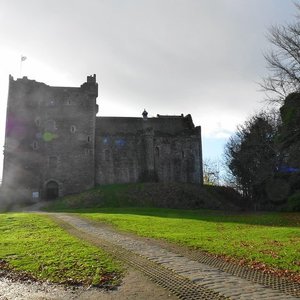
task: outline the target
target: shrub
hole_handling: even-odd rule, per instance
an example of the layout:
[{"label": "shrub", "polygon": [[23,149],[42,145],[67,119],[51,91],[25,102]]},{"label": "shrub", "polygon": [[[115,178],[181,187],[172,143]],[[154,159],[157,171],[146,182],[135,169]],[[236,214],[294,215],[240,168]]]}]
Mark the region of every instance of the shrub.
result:
[{"label": "shrub", "polygon": [[299,191],[295,193],[288,198],[287,207],[288,211],[300,211],[300,191]]}]

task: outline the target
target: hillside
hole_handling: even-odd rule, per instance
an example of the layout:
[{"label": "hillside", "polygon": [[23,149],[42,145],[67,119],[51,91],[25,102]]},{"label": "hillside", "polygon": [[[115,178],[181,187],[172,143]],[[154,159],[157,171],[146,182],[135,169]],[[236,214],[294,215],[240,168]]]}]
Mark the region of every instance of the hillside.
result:
[{"label": "hillside", "polygon": [[178,183],[140,183],[136,184],[118,184],[99,186],[79,194],[69,195],[50,203],[47,209],[52,210],[63,210],[85,208],[116,207],[152,207],[169,208],[192,209],[204,208],[207,209],[233,210],[238,210],[245,208],[246,204],[240,196],[232,189],[223,187],[203,186],[194,184]]}]

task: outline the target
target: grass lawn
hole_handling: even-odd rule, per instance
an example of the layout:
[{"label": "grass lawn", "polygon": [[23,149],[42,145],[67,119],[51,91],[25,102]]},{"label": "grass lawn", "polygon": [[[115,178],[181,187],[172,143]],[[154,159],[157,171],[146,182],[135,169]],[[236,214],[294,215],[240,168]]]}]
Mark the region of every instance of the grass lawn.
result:
[{"label": "grass lawn", "polygon": [[85,284],[99,286],[116,284],[121,271],[121,267],[103,252],[97,248],[69,235],[47,216],[25,213],[9,213],[5,214],[0,214],[0,261],[2,266],[19,271],[24,271],[35,278],[60,283]]},{"label": "grass lawn", "polygon": [[288,270],[300,273],[300,213],[271,213],[249,214],[234,215],[217,211],[198,210],[196,211],[163,209],[125,208],[112,208],[110,209],[99,209],[96,213],[88,210],[80,212],[80,215],[96,221],[106,222],[111,224],[122,230],[132,232],[142,236],[163,239],[173,242],[197,248],[213,253],[217,254],[230,256],[235,258],[264,263],[271,267]]}]

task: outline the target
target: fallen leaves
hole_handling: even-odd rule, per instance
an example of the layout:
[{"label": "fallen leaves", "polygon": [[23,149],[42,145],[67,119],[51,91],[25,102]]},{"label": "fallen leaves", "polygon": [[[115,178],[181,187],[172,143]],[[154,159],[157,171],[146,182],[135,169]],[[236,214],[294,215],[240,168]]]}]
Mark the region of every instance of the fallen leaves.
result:
[{"label": "fallen leaves", "polygon": [[271,256],[271,257],[276,259],[280,258],[280,254],[279,256],[274,250],[266,249],[268,250],[261,250],[260,253]]},{"label": "fallen leaves", "polygon": [[[245,259],[240,259],[225,255],[212,255],[227,262],[233,263],[238,265],[241,266],[259,271],[263,273],[270,274],[271,274],[278,277],[283,277],[294,282],[300,283],[300,275],[298,272],[294,272],[286,269],[281,269],[272,267],[262,262],[257,261],[253,261]],[[300,261],[296,262],[294,263],[298,265],[300,265]]]}]

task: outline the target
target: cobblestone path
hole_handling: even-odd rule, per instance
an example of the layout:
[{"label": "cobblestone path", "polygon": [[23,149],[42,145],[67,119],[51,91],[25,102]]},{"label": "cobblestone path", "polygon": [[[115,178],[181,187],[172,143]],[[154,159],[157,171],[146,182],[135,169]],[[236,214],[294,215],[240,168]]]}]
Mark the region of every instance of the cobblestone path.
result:
[{"label": "cobblestone path", "polygon": [[[170,272],[165,274],[160,270],[161,276],[156,281],[167,288],[172,289],[168,285],[167,280],[172,281],[169,273],[173,274],[174,278],[178,278],[182,280],[181,287],[178,288],[177,296],[182,299],[256,299],[273,299],[281,300],[298,299],[300,297],[295,297],[270,288],[227,273],[216,268],[199,262],[192,259],[166,249],[164,247],[150,243],[144,240],[118,232],[105,226],[94,225],[88,221],[72,215],[62,214],[52,214],[55,218],[70,225],[81,232],[103,241],[107,241],[117,249],[123,249],[151,262],[151,264],[144,267],[144,272],[147,276],[147,270],[153,268],[159,270],[165,269]],[[134,265],[134,257],[128,258],[124,260]],[[186,285],[187,294],[180,294],[180,289],[184,290]],[[144,264],[135,262],[139,266]],[[179,284],[174,281],[173,285]],[[176,293],[176,288],[172,291]]]}]

